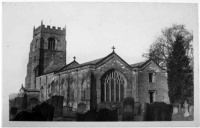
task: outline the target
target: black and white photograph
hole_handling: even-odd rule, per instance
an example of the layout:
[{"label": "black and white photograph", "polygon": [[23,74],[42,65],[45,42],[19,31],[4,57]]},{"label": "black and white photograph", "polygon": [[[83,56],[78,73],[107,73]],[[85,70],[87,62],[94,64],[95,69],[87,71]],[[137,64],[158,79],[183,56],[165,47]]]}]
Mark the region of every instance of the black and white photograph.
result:
[{"label": "black and white photograph", "polygon": [[199,126],[199,62],[198,3],[162,2],[119,2],[115,1],[101,2],[77,2],[63,1],[39,2],[2,2],[2,102],[2,122],[3,126],[16,127],[41,127],[45,126],[52,127],[60,127],[77,126],[81,127],[98,126],[109,126],[113,127],[120,126],[128,126],[132,127],[139,126]]}]

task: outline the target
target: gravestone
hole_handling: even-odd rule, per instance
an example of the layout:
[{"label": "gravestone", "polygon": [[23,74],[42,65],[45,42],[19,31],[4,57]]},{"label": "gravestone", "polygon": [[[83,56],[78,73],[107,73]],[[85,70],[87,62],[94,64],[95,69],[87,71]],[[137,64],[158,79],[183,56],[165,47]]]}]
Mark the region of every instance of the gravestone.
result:
[{"label": "gravestone", "polygon": [[57,116],[62,116],[63,112],[63,101],[64,97],[62,96],[52,96],[51,99],[50,99],[46,102],[51,105],[55,108],[54,115]]},{"label": "gravestone", "polygon": [[173,114],[177,114],[178,112],[178,107],[173,107]]},{"label": "gravestone", "polygon": [[186,100],[185,101],[183,105],[184,107],[184,117],[188,117],[189,115],[188,106],[189,106]]},{"label": "gravestone", "polygon": [[194,114],[194,106],[189,106],[189,114],[190,116]]},{"label": "gravestone", "polygon": [[96,121],[96,117],[97,113],[96,110],[90,110],[84,113],[76,113],[76,121]]},{"label": "gravestone", "polygon": [[122,121],[133,121],[134,117],[134,99],[132,97],[128,97],[126,98],[125,98],[123,102],[122,117]]},{"label": "gravestone", "polygon": [[96,117],[96,121],[118,121],[118,112],[117,108],[116,108],[112,110],[105,108],[98,110]]},{"label": "gravestone", "polygon": [[13,105],[19,109],[17,110],[22,110],[22,98],[20,97],[16,97],[15,99],[15,103],[14,104],[16,105]]},{"label": "gravestone", "polygon": [[46,103],[42,103],[41,105],[37,105],[31,110],[33,111],[21,111],[18,113],[17,114],[14,118],[13,121],[53,121],[54,109],[54,107]]},{"label": "gravestone", "polygon": [[28,103],[28,109],[30,110],[40,103],[38,99],[36,98],[29,98]]},{"label": "gravestone", "polygon": [[141,113],[141,103],[139,102],[135,102],[134,105],[134,115],[140,115]]},{"label": "gravestone", "polygon": [[14,119],[15,115],[16,115],[18,110],[17,107],[11,107],[9,117],[10,121]]},{"label": "gravestone", "polygon": [[167,104],[163,102],[155,102],[151,104],[146,103],[146,109],[145,107],[146,111],[145,109],[144,120],[147,121],[171,121],[172,119],[173,108],[172,105]]},{"label": "gravestone", "polygon": [[102,102],[98,104],[98,109],[101,109],[106,108],[106,103],[104,102]]},{"label": "gravestone", "polygon": [[58,112],[60,117],[63,113],[63,103],[64,97],[62,96],[58,96]]},{"label": "gravestone", "polygon": [[77,112],[80,113],[84,113],[86,110],[86,104],[82,102],[78,104],[78,108]]},{"label": "gravestone", "polygon": [[153,112],[152,108],[149,103],[145,103],[144,105],[144,109],[143,120],[146,121],[153,121],[153,117],[151,116],[153,116]]},{"label": "gravestone", "polygon": [[180,112],[183,113],[185,112],[185,108],[183,107],[182,106]]}]

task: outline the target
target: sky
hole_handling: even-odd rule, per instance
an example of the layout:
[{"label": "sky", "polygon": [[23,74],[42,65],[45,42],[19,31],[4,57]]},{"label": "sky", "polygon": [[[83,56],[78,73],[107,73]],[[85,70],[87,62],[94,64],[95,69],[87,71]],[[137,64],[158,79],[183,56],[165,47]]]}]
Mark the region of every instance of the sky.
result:
[{"label": "sky", "polygon": [[198,37],[197,30],[198,32],[197,8],[197,4],[153,3],[117,3],[113,2],[99,3],[95,2],[91,3],[87,2],[77,3],[64,2],[44,3],[28,3],[19,2],[15,3],[3,3],[2,8],[2,58],[2,66],[3,71],[2,75],[3,85],[3,89],[7,94],[16,93],[20,90],[21,84],[25,84],[25,78],[27,70],[28,59],[30,48],[30,44],[33,38],[33,27],[38,27],[42,20],[44,25],[49,25],[64,28],[66,25],[67,57],[67,63],[73,62],[73,56],[76,56],[76,61],[82,63],[104,57],[112,52],[111,46],[115,46],[115,52],[129,64],[140,62],[146,59],[141,55],[146,52],[155,39],[161,34],[161,30],[174,24],[184,24],[189,31],[193,32],[194,37]]}]

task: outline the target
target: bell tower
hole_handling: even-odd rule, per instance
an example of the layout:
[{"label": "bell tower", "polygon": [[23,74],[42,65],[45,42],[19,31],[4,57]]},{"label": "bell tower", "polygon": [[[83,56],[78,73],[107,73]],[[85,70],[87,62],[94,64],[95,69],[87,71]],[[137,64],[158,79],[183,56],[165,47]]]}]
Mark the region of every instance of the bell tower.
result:
[{"label": "bell tower", "polygon": [[25,88],[28,89],[36,89],[36,77],[40,75],[49,73],[65,65],[66,65],[66,38],[65,40],[66,34],[66,27],[62,29],[60,27],[56,28],[55,26],[49,27],[51,26],[46,26],[46,28],[42,21],[40,26],[36,28],[34,26],[33,31],[33,40],[32,40],[30,45],[29,60],[27,66],[27,75],[25,79]]}]

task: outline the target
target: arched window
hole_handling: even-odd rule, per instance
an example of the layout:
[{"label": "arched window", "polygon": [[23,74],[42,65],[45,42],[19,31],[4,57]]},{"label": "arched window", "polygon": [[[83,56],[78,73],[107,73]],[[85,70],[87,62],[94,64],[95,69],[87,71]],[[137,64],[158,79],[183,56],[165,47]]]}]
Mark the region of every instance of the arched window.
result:
[{"label": "arched window", "polygon": [[103,75],[102,79],[101,80],[101,101],[104,102],[119,102],[123,101],[124,97],[124,89],[126,82],[126,80],[124,76],[119,72],[114,70],[111,70],[109,71]]},{"label": "arched window", "polygon": [[52,37],[48,39],[48,49],[55,50],[55,38],[52,38]]}]

